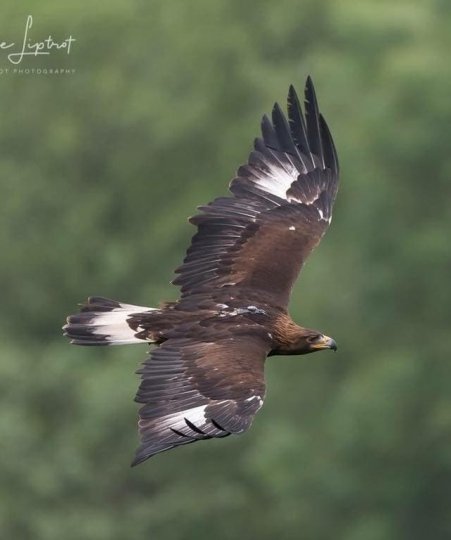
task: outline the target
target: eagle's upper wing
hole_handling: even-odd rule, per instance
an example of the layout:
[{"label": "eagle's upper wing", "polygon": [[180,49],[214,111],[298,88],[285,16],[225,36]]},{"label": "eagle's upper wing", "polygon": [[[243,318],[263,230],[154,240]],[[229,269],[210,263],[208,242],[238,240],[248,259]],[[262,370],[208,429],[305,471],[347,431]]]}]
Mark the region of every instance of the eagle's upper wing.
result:
[{"label": "eagle's upper wing", "polygon": [[176,446],[214,437],[223,437],[246,430],[251,424],[254,416],[262,405],[265,393],[264,374],[264,361],[270,349],[270,341],[265,333],[248,331],[240,336],[239,328],[228,328],[227,335],[212,328],[212,341],[199,328],[199,337],[182,337],[184,329],[178,328],[177,334],[152,351],[140,370],[142,380],[135,399],[144,405],[139,412],[139,427],[141,442],[132,465],[138,464],[155,454]]},{"label": "eagle's upper wing", "polygon": [[240,167],[230,186],[233,196],[218,198],[206,206],[200,207],[202,213],[190,219],[198,228],[182,265],[175,272],[179,274],[173,283],[181,286],[182,299],[197,293],[207,293],[228,287],[239,288],[241,292],[258,294],[259,298],[283,307],[287,306],[292,287],[304,262],[312,250],[319,242],[330,222],[332,209],[338,186],[338,161],[333,141],[326,123],[319,111],[312,82],[308,77],[305,89],[305,119],[294,88],[290,87],[288,98],[288,122],[277,103],[272,110],[272,122],[265,116],[262,121],[262,137],[255,140],[254,148],[249,157],[248,164]]}]

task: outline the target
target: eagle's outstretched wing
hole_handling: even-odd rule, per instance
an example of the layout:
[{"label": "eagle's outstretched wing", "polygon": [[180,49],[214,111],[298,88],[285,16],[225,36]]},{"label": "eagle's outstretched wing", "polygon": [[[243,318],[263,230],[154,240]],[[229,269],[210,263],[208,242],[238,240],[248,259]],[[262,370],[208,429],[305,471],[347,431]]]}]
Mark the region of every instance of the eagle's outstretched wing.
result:
[{"label": "eagle's outstretched wing", "polygon": [[[219,333],[217,328],[211,328],[211,342],[208,338],[208,330],[200,329],[200,337],[177,337],[183,335],[183,329],[177,329],[176,335],[151,352],[139,372],[142,378],[135,400],[144,404],[139,413],[139,427],[141,442],[132,465],[136,465],[155,454],[182,445],[201,440],[244,432],[251,424],[254,416],[261,406],[265,395],[264,372],[264,361],[270,349],[270,340],[263,331],[250,331],[240,336],[236,328],[228,327],[226,333]],[[198,333],[186,329],[188,336]]]},{"label": "eagle's outstretched wing", "polygon": [[229,186],[233,196],[218,198],[206,206],[200,207],[201,213],[190,220],[198,228],[183,263],[175,272],[179,274],[173,283],[180,286],[182,299],[194,294],[205,293],[231,287],[239,290],[241,295],[248,293],[280,307],[287,307],[292,287],[304,262],[312,250],[319,242],[330,222],[332,209],[338,186],[338,162],[334,144],[325,120],[319,112],[312,81],[308,77],[305,89],[305,119],[294,88],[290,87],[288,98],[288,123],[278,104],[273,107],[272,122],[265,116],[262,121],[262,138],[257,138],[247,164],[241,167]]}]

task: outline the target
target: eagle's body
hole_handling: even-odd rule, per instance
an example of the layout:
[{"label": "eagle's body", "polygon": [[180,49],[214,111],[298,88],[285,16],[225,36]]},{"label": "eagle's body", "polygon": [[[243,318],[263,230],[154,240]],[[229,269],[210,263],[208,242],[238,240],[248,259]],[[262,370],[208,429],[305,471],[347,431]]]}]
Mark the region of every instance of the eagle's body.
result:
[{"label": "eagle's body", "polygon": [[232,196],[219,198],[200,209],[201,213],[190,220],[198,228],[183,263],[175,272],[179,274],[173,283],[181,287],[180,300],[155,308],[140,307],[98,297],[89,298],[79,314],[70,316],[64,330],[73,343],[83,345],[104,345],[148,342],[156,345],[140,371],[142,380],[135,400],[144,404],[140,411],[139,427],[142,441],[133,464],[139,463],[156,453],[197,440],[240,433],[249,427],[265,396],[264,363],[266,356],[280,354],[304,354],[326,348],[336,349],[335,341],[317,331],[301,327],[293,322],[287,311],[291,289],[306,258],[319,241],[330,223],[332,208],[338,185],[338,163],[334,145],[325,121],[319,113],[312,83],[308,78],[305,91],[306,122],[295,92],[291,86],[288,98],[288,123],[277,104],[273,108],[272,122],[265,116],[262,122],[262,139],[257,139],[247,165],[240,167],[230,186]]}]

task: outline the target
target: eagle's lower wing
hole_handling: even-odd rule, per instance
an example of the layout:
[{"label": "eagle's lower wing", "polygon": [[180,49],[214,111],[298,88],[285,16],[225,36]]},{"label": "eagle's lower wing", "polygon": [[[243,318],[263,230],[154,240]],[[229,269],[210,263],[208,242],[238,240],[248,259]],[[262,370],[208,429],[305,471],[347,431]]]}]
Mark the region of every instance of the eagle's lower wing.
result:
[{"label": "eagle's lower wing", "polygon": [[312,250],[319,242],[329,224],[338,184],[338,163],[334,144],[326,123],[319,112],[312,83],[309,77],[305,90],[305,120],[295,91],[291,86],[288,98],[288,123],[277,103],[272,111],[272,122],[265,116],[262,122],[262,139],[257,139],[247,165],[241,166],[230,187],[233,196],[218,198],[208,205],[200,208],[202,213],[189,220],[199,227],[182,265],[176,271],[179,275],[173,283],[181,286],[182,299],[193,294],[204,294],[227,287],[237,287],[249,294],[256,293],[262,299],[283,307],[287,306],[292,287],[304,262]]},{"label": "eagle's lower wing", "polygon": [[250,426],[256,413],[262,405],[265,393],[264,374],[264,361],[270,349],[270,343],[264,334],[250,331],[241,337],[235,333],[219,336],[215,332],[211,341],[192,338],[173,337],[152,351],[140,370],[142,380],[135,400],[144,404],[139,413],[139,429],[141,442],[132,465],[138,464],[155,454],[178,446],[201,440],[243,432]]}]

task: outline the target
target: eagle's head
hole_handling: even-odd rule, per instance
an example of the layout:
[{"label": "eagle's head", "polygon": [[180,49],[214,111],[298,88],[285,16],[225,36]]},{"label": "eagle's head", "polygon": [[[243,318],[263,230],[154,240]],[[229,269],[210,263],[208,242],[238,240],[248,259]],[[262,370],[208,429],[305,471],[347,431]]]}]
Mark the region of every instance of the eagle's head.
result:
[{"label": "eagle's head", "polygon": [[293,327],[293,332],[285,334],[284,339],[277,342],[276,346],[270,351],[269,356],[276,355],[300,355],[307,354],[325,349],[337,350],[337,345],[334,339],[327,336],[316,330],[311,329],[298,326]]},{"label": "eagle's head", "polygon": [[301,337],[300,335],[297,344],[296,342],[297,354],[306,354],[314,352],[325,349],[337,350],[337,345],[334,339],[323,334],[315,330],[304,328]]}]

